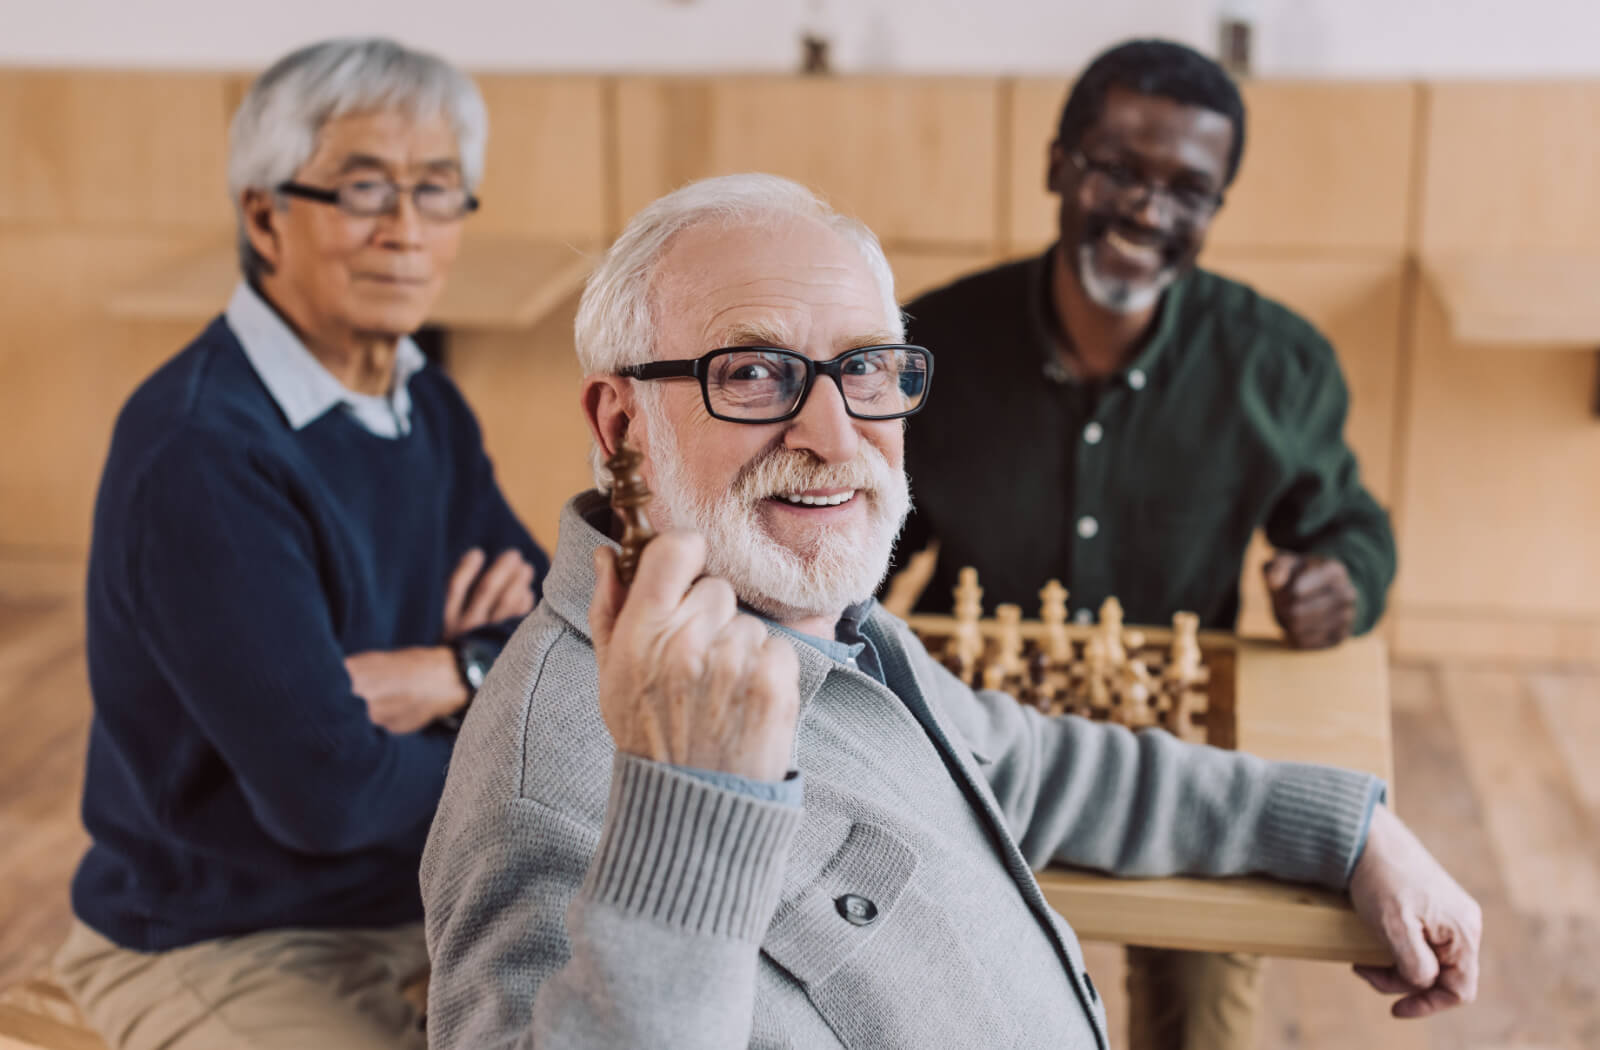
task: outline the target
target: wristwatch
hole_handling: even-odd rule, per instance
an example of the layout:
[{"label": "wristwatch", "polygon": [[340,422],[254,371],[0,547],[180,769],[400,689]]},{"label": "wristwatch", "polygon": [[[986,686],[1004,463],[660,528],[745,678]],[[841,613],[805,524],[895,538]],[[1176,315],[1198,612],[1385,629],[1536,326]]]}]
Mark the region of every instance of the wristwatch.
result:
[{"label": "wristwatch", "polygon": [[467,701],[455,713],[440,720],[447,728],[458,729],[463,717],[475,698],[498,654],[498,647],[480,639],[464,636],[454,640],[451,644],[458,672],[468,691]]}]

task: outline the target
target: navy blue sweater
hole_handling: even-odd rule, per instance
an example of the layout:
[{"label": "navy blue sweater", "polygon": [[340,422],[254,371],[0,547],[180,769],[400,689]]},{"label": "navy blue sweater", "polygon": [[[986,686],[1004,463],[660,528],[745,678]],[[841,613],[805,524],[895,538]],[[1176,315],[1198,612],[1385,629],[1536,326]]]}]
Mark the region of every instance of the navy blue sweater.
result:
[{"label": "navy blue sweater", "polygon": [[[96,505],[87,595],[87,647],[94,704],[83,807],[92,843],[73,880],[73,907],[80,919],[120,945],[146,952],[222,936],[284,927],[389,926],[422,917],[417,868],[455,737],[440,727],[398,736],[372,725],[342,663],[350,653],[440,644],[446,578],[467,549],[520,549],[543,577],[548,560],[510,510],[497,486],[473,416],[448,378],[431,366],[411,377],[411,433],[396,440],[376,437],[336,408],[296,432],[289,426],[221,318],[136,390],[117,422]],[[515,623],[497,626],[502,642]]]}]

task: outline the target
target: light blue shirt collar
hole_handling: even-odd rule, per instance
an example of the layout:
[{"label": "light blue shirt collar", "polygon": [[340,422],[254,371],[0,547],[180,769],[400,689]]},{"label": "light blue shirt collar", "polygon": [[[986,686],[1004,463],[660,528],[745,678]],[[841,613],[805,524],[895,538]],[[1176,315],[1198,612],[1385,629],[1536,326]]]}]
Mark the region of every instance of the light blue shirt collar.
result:
[{"label": "light blue shirt collar", "polygon": [[398,438],[410,432],[411,401],[408,391],[409,380],[426,365],[426,358],[409,336],[401,339],[396,350],[394,381],[388,396],[365,395],[348,390],[317,360],[278,313],[247,283],[242,280],[234,291],[224,315],[251,364],[293,429],[299,430],[338,406],[365,429],[379,437]]}]

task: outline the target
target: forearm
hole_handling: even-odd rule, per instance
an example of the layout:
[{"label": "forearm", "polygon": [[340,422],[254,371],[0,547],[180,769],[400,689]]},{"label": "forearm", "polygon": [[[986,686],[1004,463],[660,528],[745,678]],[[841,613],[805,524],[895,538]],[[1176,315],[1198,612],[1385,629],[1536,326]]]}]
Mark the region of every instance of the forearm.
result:
[{"label": "forearm", "polygon": [[1076,718],[1045,719],[1019,710],[1023,729],[1016,746],[997,764],[998,794],[1014,817],[1023,852],[1036,867],[1053,861],[1131,876],[1267,874],[1282,879],[1343,887],[1358,852],[1379,786],[1374,777],[1326,767],[1267,762],[1250,755],[1183,743],[1160,730],[1137,733]]},{"label": "forearm", "polygon": [[533,1046],[572,1047],[644,1046],[706,1050],[743,1048],[749,1037],[760,941],[776,908],[788,847],[803,812],[797,807],[770,803],[724,790],[661,765],[623,756],[616,763],[604,830],[586,878],[566,915],[572,957],[539,988],[533,1011]]}]

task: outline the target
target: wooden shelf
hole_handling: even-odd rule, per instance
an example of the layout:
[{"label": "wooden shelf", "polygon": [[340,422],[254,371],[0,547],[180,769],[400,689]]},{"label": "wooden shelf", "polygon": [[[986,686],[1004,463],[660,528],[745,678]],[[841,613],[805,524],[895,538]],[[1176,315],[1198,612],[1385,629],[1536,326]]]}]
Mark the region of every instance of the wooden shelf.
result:
[{"label": "wooden shelf", "polygon": [[1424,258],[1423,269],[1443,303],[1453,338],[1460,343],[1592,349],[1600,346],[1600,257],[1551,254],[1538,256],[1504,257],[1453,255]]},{"label": "wooden shelf", "polygon": [[[592,247],[555,241],[485,236],[466,238],[430,322],[452,329],[526,329],[534,326],[581,287],[592,264]],[[222,312],[240,273],[232,240],[208,242],[192,256],[112,295],[106,306],[113,316],[130,320],[199,322]]]}]

